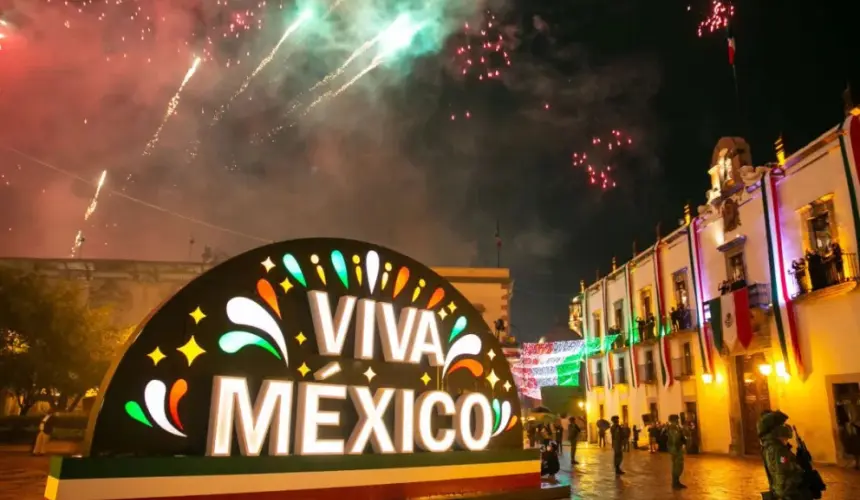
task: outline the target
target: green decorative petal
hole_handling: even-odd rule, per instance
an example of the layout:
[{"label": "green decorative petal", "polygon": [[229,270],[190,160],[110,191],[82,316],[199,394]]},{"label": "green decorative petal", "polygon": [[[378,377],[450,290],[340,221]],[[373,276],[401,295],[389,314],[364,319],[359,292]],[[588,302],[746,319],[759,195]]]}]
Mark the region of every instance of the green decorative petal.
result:
[{"label": "green decorative petal", "polygon": [[501,423],[501,407],[500,403],[498,399],[493,399],[492,406],[494,414],[494,419],[493,432],[497,431]]},{"label": "green decorative petal", "polygon": [[465,316],[460,316],[456,321],[452,328],[451,335],[450,333],[449,341],[452,341],[459,335],[464,331],[467,325],[467,320]]},{"label": "green decorative petal", "polygon": [[335,271],[343,285],[347,288],[349,287],[348,280],[348,275],[345,258],[342,253],[338,250],[333,250],[331,254],[331,261]]},{"label": "green decorative petal", "polygon": [[224,353],[234,354],[246,346],[253,345],[260,347],[268,351],[278,359],[282,359],[280,353],[266,340],[254,334],[243,331],[231,331],[222,335],[218,342],[219,346]]},{"label": "green decorative petal", "polygon": [[152,423],[148,419],[140,405],[134,401],[128,401],[125,405],[125,410],[128,415],[133,419],[149,427],[153,427]]}]

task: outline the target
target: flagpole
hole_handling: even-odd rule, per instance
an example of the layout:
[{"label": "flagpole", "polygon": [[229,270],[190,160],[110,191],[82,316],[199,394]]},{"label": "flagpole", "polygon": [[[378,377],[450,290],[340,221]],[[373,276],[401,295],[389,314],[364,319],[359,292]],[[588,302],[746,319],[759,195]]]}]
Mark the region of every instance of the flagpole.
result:
[{"label": "flagpole", "polygon": [[497,268],[501,268],[501,254],[502,242],[500,232],[500,223],[498,219],[497,220],[495,238],[496,239],[497,257]]},{"label": "flagpole", "polygon": [[732,71],[733,81],[735,93],[736,109],[740,129],[740,135],[745,136],[747,131],[746,122],[740,97],[737,71],[735,59],[736,51],[736,42],[729,25],[727,22],[726,27],[726,34],[729,53],[729,61]]}]

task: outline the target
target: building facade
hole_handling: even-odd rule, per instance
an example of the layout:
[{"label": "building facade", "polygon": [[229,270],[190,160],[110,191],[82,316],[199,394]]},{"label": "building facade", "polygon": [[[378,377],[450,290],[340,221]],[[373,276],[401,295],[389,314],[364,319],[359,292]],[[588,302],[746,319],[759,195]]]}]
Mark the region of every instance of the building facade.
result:
[{"label": "building facade", "polygon": [[[615,415],[640,427],[652,421],[665,422],[672,413],[697,427],[699,449],[708,452],[756,455],[760,449],[754,425],[763,410],[779,409],[788,414],[817,461],[846,464],[846,422],[860,422],[860,304],[857,255],[860,244],[860,110],[855,109],[844,121],[787,159],[777,146],[777,161],[762,167],[752,167],[748,145],[740,138],[723,138],[716,146],[710,171],[711,185],[695,215],[688,207],[682,225],[622,266],[613,265],[613,271],[603,279],[586,286],[571,304],[571,321],[587,338],[600,343],[602,350],[585,360],[583,382],[587,388],[587,410],[589,423]],[[618,335],[611,345],[603,340]]]}]

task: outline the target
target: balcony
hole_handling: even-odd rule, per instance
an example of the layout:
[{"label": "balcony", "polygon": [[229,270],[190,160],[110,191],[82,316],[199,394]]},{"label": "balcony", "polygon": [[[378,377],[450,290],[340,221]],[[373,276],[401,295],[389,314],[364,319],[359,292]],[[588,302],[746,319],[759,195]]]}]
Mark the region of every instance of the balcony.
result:
[{"label": "balcony", "polygon": [[692,313],[690,308],[680,308],[678,309],[673,309],[669,314],[667,318],[668,333],[675,333],[693,330],[694,326],[692,318]]},{"label": "balcony", "polygon": [[686,380],[694,377],[695,375],[692,357],[683,357],[681,358],[674,358],[671,360],[674,378],[677,380]]},{"label": "balcony", "polygon": [[[741,280],[728,285],[724,288],[725,282],[720,288],[721,295],[731,293],[745,286],[748,290],[749,298],[749,305],[750,309],[761,309],[766,310],[770,309],[771,303],[771,293],[770,284],[766,283],[757,283],[747,285],[745,281]],[[704,316],[708,321],[710,318],[710,304],[706,301],[703,305]]]},{"label": "balcony", "polygon": [[[626,337],[620,334],[620,331],[615,334],[620,335],[611,343],[610,348],[611,351],[616,352],[623,351],[629,348],[629,339]],[[609,332],[612,333],[612,331]]]},{"label": "balcony", "polygon": [[638,381],[642,384],[657,384],[656,370],[654,364],[641,364],[637,366]]},{"label": "balcony", "polygon": [[857,286],[858,278],[858,263],[857,254],[851,253],[833,253],[826,255],[807,253],[806,257],[794,261],[789,272],[793,278],[796,288],[793,298],[798,298],[816,295],[836,295],[850,291]]},{"label": "balcony", "polygon": [[634,328],[633,336],[635,341],[642,343],[652,343],[657,340],[656,333],[656,326],[654,316],[649,316],[647,320],[637,319]]},{"label": "balcony", "polygon": [[628,384],[628,380],[627,373],[626,369],[622,368],[618,368],[614,370],[614,382],[616,385],[623,384]]}]

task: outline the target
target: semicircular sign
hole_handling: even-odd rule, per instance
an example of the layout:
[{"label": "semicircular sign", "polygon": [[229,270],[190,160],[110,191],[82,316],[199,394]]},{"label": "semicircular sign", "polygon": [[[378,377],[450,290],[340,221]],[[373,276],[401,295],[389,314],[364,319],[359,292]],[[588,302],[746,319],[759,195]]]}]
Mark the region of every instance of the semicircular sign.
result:
[{"label": "semicircular sign", "polygon": [[448,282],[426,266],[386,248],[353,240],[317,238],[281,242],[258,248],[224,262],[193,280],[143,322],[107,375],[88,428],[85,452],[92,456],[128,455],[161,456],[297,455],[435,452],[454,450],[522,449],[520,406],[510,368],[498,342],[478,311]]}]

